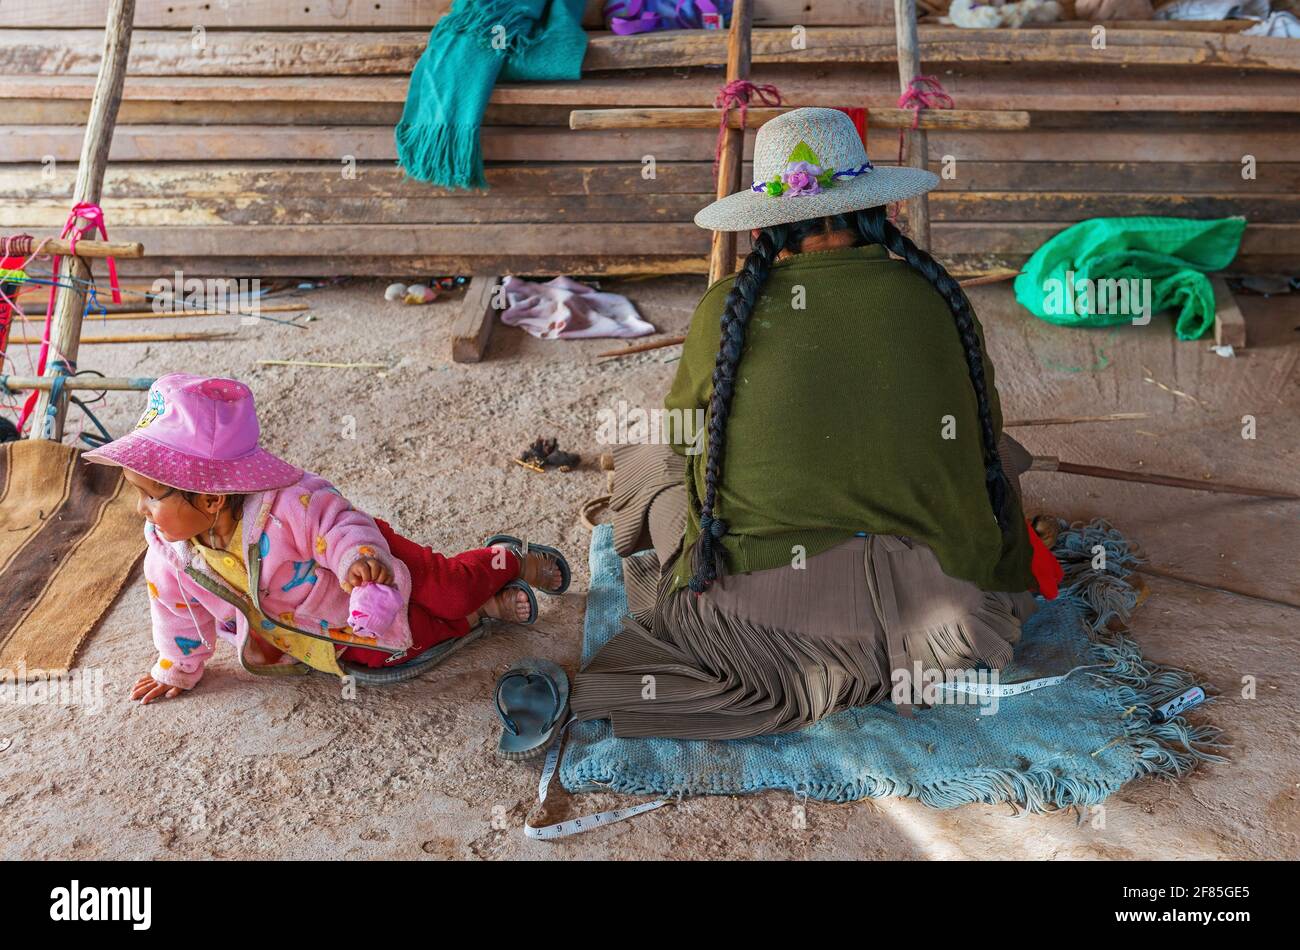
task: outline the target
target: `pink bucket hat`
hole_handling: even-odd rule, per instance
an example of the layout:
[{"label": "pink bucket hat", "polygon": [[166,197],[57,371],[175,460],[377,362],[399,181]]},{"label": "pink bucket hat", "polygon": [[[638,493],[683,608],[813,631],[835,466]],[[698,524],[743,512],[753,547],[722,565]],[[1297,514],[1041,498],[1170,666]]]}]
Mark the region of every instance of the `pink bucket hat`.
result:
[{"label": "pink bucket hat", "polygon": [[86,461],[118,465],[176,489],[214,494],[258,492],[283,487],[299,482],[304,472],[259,447],[260,429],[250,388],[234,379],[201,377],[187,374],[170,374],[157,379],[149,391],[148,406],[132,432],[82,456]]}]

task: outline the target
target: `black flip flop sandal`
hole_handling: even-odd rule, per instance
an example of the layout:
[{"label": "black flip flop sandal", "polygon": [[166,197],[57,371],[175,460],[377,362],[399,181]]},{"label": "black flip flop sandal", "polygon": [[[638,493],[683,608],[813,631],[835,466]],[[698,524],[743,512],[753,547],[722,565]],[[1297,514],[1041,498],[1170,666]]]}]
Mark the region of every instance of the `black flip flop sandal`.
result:
[{"label": "black flip flop sandal", "polygon": [[482,546],[489,547],[501,545],[512,551],[523,564],[528,553],[540,553],[553,559],[561,573],[561,583],[557,589],[536,588],[544,593],[555,597],[566,592],[570,586],[572,574],[570,566],[564,555],[557,548],[532,542],[526,542],[508,534],[497,534],[487,539]]},{"label": "black flip flop sandal", "polygon": [[511,761],[526,761],[544,754],[564,721],[568,709],[569,682],[564,670],[551,661],[537,658],[526,658],[515,663],[497,682],[494,694],[495,706],[503,727],[497,750],[499,757]]}]

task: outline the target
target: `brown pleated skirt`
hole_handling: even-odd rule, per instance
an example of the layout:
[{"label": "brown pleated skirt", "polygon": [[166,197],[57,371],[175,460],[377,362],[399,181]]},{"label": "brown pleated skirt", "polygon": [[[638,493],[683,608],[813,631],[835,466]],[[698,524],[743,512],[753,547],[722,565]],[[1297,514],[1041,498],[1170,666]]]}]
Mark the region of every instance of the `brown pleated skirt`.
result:
[{"label": "brown pleated skirt", "polygon": [[801,729],[842,708],[872,704],[890,698],[892,670],[921,663],[923,669],[957,670],[983,666],[998,669],[1010,660],[1022,623],[1036,609],[1030,593],[984,592],[971,583],[947,577],[929,547],[905,538],[879,535],[856,537],[806,560],[806,564],[722,577],[704,594],[669,589],[673,564],[681,552],[688,500],[683,459],[666,446],[638,445],[615,448],[614,541],[623,562],[630,614],[623,627],[575,678],[571,704],[579,720],[611,718],[616,737],[739,738]]}]

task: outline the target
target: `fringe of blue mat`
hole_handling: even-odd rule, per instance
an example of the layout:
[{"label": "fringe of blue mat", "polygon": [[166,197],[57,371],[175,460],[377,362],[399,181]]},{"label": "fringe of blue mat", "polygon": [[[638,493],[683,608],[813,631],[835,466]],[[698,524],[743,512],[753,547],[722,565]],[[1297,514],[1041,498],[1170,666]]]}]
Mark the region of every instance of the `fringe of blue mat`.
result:
[{"label": "fringe of blue mat", "polygon": [[[1126,728],[1125,742],[1138,756],[1138,775],[1183,776],[1201,762],[1226,762],[1218,750],[1229,748],[1220,728],[1207,724],[1193,726],[1182,716],[1157,722],[1153,704],[1173,693],[1199,685],[1206,694],[1206,704],[1214,702],[1214,687],[1186,671],[1145,661],[1138,647],[1123,632],[1138,601],[1138,590],[1127,580],[1143,560],[1125,537],[1102,518],[1073,525],[1060,534],[1054,552],[1066,573],[1061,594],[1079,609],[1095,641],[1093,650],[1099,661],[1111,665],[1098,673],[1108,686],[1112,703],[1119,709]],[[1107,560],[1104,571],[1092,569],[1098,546]],[[1089,798],[1082,803],[1094,804],[1101,800]]]},{"label": "fringe of blue mat", "polygon": [[[1105,691],[1124,724],[1125,734],[1115,742],[1124,744],[1135,754],[1135,769],[1129,780],[1151,775],[1172,779],[1184,775],[1203,762],[1225,762],[1219,751],[1228,747],[1219,728],[1208,724],[1192,725],[1182,716],[1157,722],[1154,704],[1171,694],[1199,685],[1212,703],[1212,688],[1190,672],[1145,661],[1136,643],[1123,634],[1140,593],[1128,580],[1143,559],[1124,535],[1101,518],[1091,522],[1068,525],[1063,520],[1054,552],[1066,573],[1058,596],[1077,607],[1093,641],[1089,662],[1109,665],[1089,672]],[[1064,809],[1100,804],[1117,789],[1110,784],[1061,774],[1048,767],[1033,767],[1024,771],[1009,769],[983,770],[978,775],[920,785],[873,779],[862,782],[860,789],[819,789],[829,797],[807,790],[813,798],[831,797],[841,801],[872,797],[907,796],[939,809],[974,803],[1011,803],[1023,814],[1045,814]],[[1104,569],[1093,569],[1094,559],[1104,552]]]}]

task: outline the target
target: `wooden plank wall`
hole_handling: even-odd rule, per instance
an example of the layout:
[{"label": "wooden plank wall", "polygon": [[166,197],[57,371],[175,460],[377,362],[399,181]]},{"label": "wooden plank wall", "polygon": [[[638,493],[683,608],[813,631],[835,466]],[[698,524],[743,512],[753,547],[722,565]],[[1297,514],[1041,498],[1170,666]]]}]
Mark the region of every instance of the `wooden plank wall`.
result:
[{"label": "wooden plank wall", "polygon": [[[140,0],[131,67],[105,187],[105,209],[113,237],[144,241],[150,256],[123,269],[151,277],[174,269],[222,276],[503,272],[548,273],[704,272],[709,241],[689,220],[711,197],[712,130],[570,131],[567,114],[575,107],[709,105],[722,79],[723,37],[704,33],[621,38],[594,32],[582,82],[505,85],[495,90],[482,133],[490,187],[485,193],[449,192],[405,179],[395,166],[392,128],[402,110],[408,73],[445,1],[351,2],[344,0],[228,0],[226,4]],[[1292,271],[1300,245],[1300,44],[1213,31],[1116,27],[1103,51],[1094,49],[1087,24],[1034,30],[970,31],[922,25],[922,59],[965,109],[1028,109],[1033,127],[1021,132],[930,133],[931,167],[946,178],[931,202],[936,251],[963,270],[1019,264],[1044,240],[1071,222],[1101,215],[1245,216],[1252,222],[1235,271]],[[67,215],[84,120],[98,62],[104,0],[78,0],[57,5],[0,5],[0,233],[56,231]],[[759,0],[754,79],[777,84],[792,105],[894,106],[897,93],[890,0]],[[897,157],[897,132],[870,130],[872,160],[889,163]],[[791,46],[793,25],[805,26],[806,49]],[[655,157],[655,175],[644,174],[646,156]]]}]

